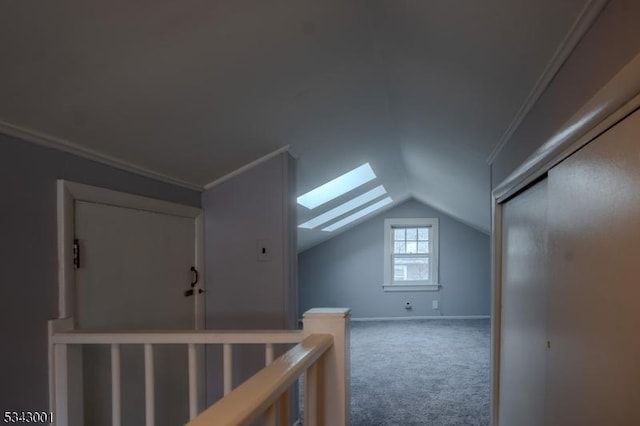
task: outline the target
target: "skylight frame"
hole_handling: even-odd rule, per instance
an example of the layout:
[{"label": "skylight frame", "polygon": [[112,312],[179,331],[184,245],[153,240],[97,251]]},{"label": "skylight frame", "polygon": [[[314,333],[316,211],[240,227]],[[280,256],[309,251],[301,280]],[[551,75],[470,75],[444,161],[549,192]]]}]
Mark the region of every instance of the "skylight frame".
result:
[{"label": "skylight frame", "polygon": [[354,210],[361,206],[388,193],[382,184],[334,208],[311,219],[297,226],[300,228],[309,229],[313,229]]},{"label": "skylight frame", "polygon": [[377,177],[375,173],[368,162],[325,183],[298,197],[297,198],[297,203],[309,209],[313,209],[339,197],[344,194],[369,182]]},{"label": "skylight frame", "polygon": [[322,229],[322,231],[328,232],[332,232],[349,224],[382,208],[392,203],[393,201],[390,196],[385,198],[358,211]]}]

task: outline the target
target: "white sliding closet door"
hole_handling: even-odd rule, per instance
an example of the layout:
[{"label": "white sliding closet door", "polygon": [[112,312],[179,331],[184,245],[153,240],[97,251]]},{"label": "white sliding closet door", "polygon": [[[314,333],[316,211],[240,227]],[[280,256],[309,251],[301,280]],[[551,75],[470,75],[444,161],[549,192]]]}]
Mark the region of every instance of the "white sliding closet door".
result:
[{"label": "white sliding closet door", "polygon": [[544,422],[546,336],[546,303],[548,258],[547,237],[547,181],[543,180],[507,202],[503,207],[503,254],[501,332],[500,404],[499,411],[500,425],[511,426],[542,426]]},{"label": "white sliding closet door", "polygon": [[631,115],[549,172],[550,262],[550,302],[548,316],[551,346],[548,352],[547,396],[545,426],[621,426],[640,425],[640,110]]}]

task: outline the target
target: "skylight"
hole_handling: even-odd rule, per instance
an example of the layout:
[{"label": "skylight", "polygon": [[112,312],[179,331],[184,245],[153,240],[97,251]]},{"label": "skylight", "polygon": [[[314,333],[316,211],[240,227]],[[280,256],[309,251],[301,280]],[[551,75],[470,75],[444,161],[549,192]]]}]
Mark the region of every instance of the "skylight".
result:
[{"label": "skylight", "polygon": [[387,193],[383,185],[381,185],[335,208],[315,217],[299,226],[301,228],[312,229],[334,219],[371,201]]},{"label": "skylight", "polygon": [[344,226],[354,221],[379,209],[393,202],[389,196],[383,199],[335,223],[321,230],[331,232]]},{"label": "skylight", "polygon": [[368,162],[320,186],[298,197],[297,202],[301,205],[310,209],[317,207],[350,191],[376,178],[376,176]]}]

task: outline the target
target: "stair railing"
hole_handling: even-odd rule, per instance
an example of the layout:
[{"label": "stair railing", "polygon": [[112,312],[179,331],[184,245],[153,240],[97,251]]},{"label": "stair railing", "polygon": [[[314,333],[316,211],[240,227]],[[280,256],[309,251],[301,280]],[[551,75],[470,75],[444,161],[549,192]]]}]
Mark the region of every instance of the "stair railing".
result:
[{"label": "stair railing", "polygon": [[[83,345],[104,344],[111,346],[112,426],[118,426],[122,424],[120,353],[121,345],[143,345],[145,377],[145,426],[155,426],[154,346],[166,344],[185,344],[188,357],[189,407],[190,426],[210,425],[221,426],[249,424],[263,415],[268,425],[290,425],[288,405],[288,390],[304,372],[304,426],[318,425],[347,426],[349,421],[349,308],[316,308],[306,312],[303,317],[303,330],[256,331],[127,331],[123,332],[72,330],[72,319],[52,320],[49,327],[51,384],[50,389],[55,426],[73,426],[83,424],[82,395],[77,361]],[[200,345],[223,345],[223,398],[198,415],[198,399],[197,350]],[[232,346],[243,344],[265,344],[265,368],[233,390],[232,364]],[[274,348],[275,344],[298,344],[275,361]]]}]

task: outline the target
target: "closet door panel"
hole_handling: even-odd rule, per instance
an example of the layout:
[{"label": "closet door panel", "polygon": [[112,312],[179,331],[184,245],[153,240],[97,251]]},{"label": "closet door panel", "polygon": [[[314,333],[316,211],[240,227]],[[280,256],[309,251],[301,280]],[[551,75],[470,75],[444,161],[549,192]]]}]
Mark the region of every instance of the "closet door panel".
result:
[{"label": "closet door panel", "polygon": [[501,328],[499,425],[542,426],[544,422],[546,329],[547,246],[547,180],[538,183],[503,205],[503,254]]},{"label": "closet door panel", "polygon": [[549,172],[550,277],[548,322],[550,339],[547,362],[546,425],[577,426],[599,425],[617,426],[640,425],[640,112],[636,112]]}]

